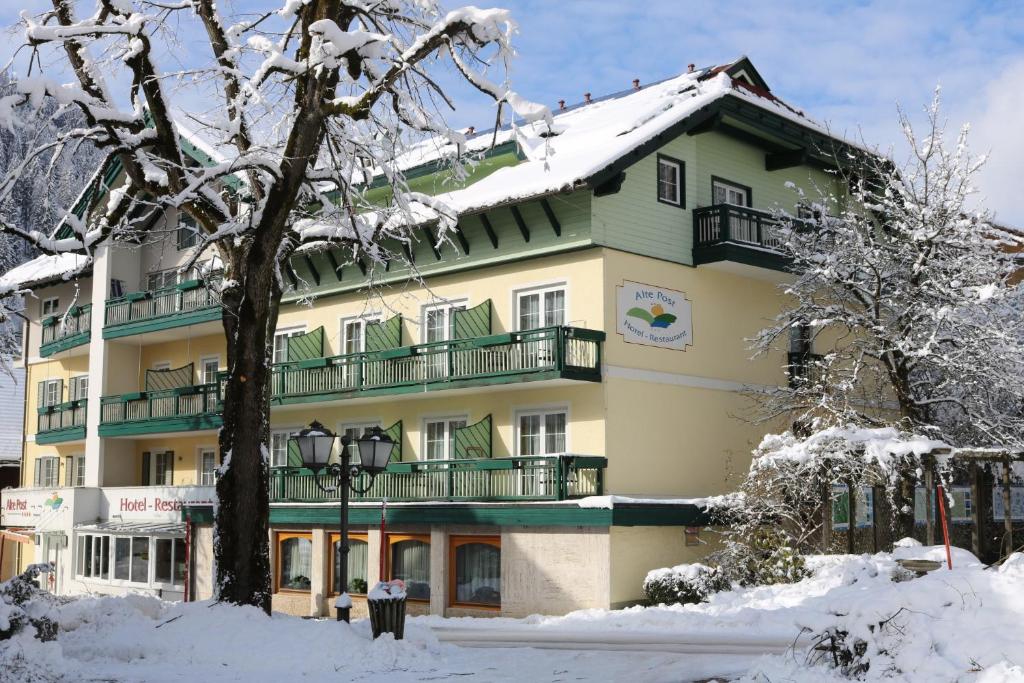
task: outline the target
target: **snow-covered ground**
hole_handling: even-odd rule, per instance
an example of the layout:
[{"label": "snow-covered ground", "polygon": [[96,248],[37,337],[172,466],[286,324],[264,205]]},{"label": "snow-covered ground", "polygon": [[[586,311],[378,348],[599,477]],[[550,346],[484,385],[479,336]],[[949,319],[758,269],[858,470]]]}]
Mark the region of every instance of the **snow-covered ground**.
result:
[{"label": "snow-covered ground", "polygon": [[[0,644],[1,680],[232,681],[332,680],[387,681],[459,680],[474,681],[686,681],[722,676],[732,680],[818,682],[844,679],[831,668],[806,665],[808,634],[838,627],[868,642],[869,680],[928,681],[1024,681],[1024,555],[1015,555],[999,569],[983,569],[967,551],[956,552],[953,572],[944,568],[914,580],[892,581],[898,568],[892,555],[810,557],[815,575],[796,584],[737,590],[718,594],[702,605],[579,611],[563,617],[532,617],[525,619],[445,619],[425,617],[410,619],[405,641],[371,640],[366,621],[348,625],[276,615],[269,620],[256,610],[204,603],[170,604],[143,597],[79,599],[60,608],[61,634],[56,642],[43,644],[24,634]],[[703,642],[757,639],[800,641],[793,650],[766,656],[615,651],[566,650],[522,648],[463,647],[440,641],[434,631],[456,628],[509,633],[509,640],[560,639],[600,642],[650,638]],[[917,548],[900,553],[944,559],[944,550]],[[894,616],[883,628],[874,626]]]}]

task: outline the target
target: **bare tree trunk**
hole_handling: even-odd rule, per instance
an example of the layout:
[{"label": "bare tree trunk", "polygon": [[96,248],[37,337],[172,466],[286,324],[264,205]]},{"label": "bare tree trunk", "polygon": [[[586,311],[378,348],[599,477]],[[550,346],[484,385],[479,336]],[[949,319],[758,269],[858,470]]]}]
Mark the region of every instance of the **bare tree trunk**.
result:
[{"label": "bare tree trunk", "polygon": [[220,601],[258,606],[269,614],[271,605],[271,573],[269,563],[269,464],[264,456],[269,441],[270,353],[281,294],[271,256],[260,265],[260,249],[254,248],[240,285],[224,291],[223,300],[229,374],[224,392],[223,427],[218,438],[222,457],[230,462],[216,483],[218,500],[214,546],[217,581],[217,596]]}]

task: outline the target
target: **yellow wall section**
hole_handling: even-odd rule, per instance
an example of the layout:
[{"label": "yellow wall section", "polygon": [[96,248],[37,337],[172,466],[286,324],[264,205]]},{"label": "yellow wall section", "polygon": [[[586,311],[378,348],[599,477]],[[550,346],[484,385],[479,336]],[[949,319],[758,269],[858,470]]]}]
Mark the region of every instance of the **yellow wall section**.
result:
[{"label": "yellow wall section", "polygon": [[36,408],[39,404],[39,383],[48,380],[63,380],[63,394],[60,402],[68,401],[70,378],[88,374],[88,368],[89,360],[87,354],[58,360],[48,360],[27,365],[26,373],[27,377],[27,401],[28,413],[25,428],[27,434],[35,434],[37,430]]},{"label": "yellow wall section", "polygon": [[43,457],[58,456],[59,465],[57,487],[65,486],[66,476],[67,456],[82,455],[86,452],[84,442],[68,444],[64,443],[60,444],[43,445],[28,441],[25,445],[25,459],[21,474],[22,487],[34,487],[34,470],[36,458]]}]

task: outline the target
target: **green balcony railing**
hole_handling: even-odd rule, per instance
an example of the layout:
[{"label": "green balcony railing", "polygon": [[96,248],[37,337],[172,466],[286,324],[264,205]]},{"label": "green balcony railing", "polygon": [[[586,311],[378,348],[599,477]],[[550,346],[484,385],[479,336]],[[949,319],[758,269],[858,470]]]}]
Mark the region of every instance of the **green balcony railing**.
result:
[{"label": "green balcony railing", "polygon": [[220,383],[212,383],[164,390],[139,392],[101,397],[100,435],[142,434],[164,431],[178,431],[219,427]]},{"label": "green balcony railing", "polygon": [[66,440],[84,438],[87,412],[87,399],[79,399],[49,406],[38,407],[36,440],[42,443],[51,443]]},{"label": "green balcony railing", "polygon": [[694,245],[698,247],[724,242],[736,242],[779,251],[781,244],[777,229],[780,220],[771,213],[750,208],[728,204],[720,204],[692,210],[695,234]]},{"label": "green balcony railing", "polygon": [[[483,501],[562,500],[603,494],[603,473],[608,461],[604,457],[567,455],[485,458],[483,459],[401,462],[393,463],[370,483],[368,475],[360,474],[356,483],[360,489],[370,486],[368,492],[351,494],[353,501]],[[338,500],[337,494],[321,492],[311,471],[295,468],[274,468],[271,472],[271,502],[316,502]]]},{"label": "green balcony railing", "polygon": [[106,302],[104,323],[105,327],[105,337],[118,336],[120,332],[147,331],[152,328],[180,326],[219,318],[219,301],[216,284],[217,278],[207,283],[201,280],[189,280],[172,287],[146,291],[134,292]]},{"label": "green balcony railing", "polygon": [[393,392],[442,388],[457,383],[493,383],[562,377],[594,381],[600,381],[603,332],[569,327],[549,327],[540,329],[460,340],[423,344],[384,351],[346,355],[277,364],[272,370],[272,394],[276,402],[282,403],[333,399],[368,391]]},{"label": "green balcony railing", "polygon": [[88,343],[91,329],[91,304],[87,304],[70,309],[66,314],[50,316],[42,320],[42,330],[40,348],[40,356],[47,357],[58,352]]}]

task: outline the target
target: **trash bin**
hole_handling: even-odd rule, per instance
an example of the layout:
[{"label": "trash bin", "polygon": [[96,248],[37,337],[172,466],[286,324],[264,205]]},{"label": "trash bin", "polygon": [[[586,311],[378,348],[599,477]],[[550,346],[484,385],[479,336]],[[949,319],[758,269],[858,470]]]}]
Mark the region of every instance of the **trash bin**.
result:
[{"label": "trash bin", "polygon": [[407,598],[402,581],[396,580],[389,582],[380,582],[368,593],[367,602],[373,637],[377,638],[383,633],[392,633],[396,640],[403,640]]}]

